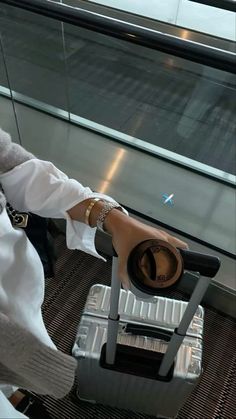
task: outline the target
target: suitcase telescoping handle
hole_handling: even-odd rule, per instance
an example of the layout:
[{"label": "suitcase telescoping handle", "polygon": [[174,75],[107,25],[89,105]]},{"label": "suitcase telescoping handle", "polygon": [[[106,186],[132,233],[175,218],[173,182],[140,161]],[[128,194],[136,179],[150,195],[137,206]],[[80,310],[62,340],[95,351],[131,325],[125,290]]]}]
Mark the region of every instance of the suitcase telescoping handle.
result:
[{"label": "suitcase telescoping handle", "polygon": [[114,364],[115,360],[116,350],[117,336],[119,324],[119,315],[118,311],[119,303],[119,299],[121,284],[117,274],[118,270],[118,257],[113,255],[112,264],[112,276],[111,283],[110,306],[110,310],[108,318],[107,344],[106,347],[106,363],[112,365]]},{"label": "suitcase telescoping handle", "polygon": [[[212,277],[216,275],[220,267],[220,262],[218,258],[214,256],[199,253],[186,250],[179,249],[183,260],[184,269],[199,272],[201,276],[199,278],[190,299],[180,323],[178,327],[174,332],[172,336],[157,375],[165,377],[168,373],[172,365],[194,315],[210,283]],[[110,313],[108,319],[108,329],[106,351],[106,363],[112,365],[113,365],[115,361],[117,337],[119,322],[119,313],[118,313],[120,289],[121,285],[117,275],[118,260],[117,256],[113,256],[112,269],[111,294],[110,299]]]}]

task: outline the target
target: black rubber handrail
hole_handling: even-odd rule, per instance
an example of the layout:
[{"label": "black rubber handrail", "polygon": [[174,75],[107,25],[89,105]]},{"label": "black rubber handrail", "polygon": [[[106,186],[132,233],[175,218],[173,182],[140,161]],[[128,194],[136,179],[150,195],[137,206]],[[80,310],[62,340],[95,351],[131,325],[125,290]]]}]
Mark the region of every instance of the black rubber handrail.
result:
[{"label": "black rubber handrail", "polygon": [[236,1],[234,0],[189,0],[189,1],[202,4],[205,5],[214,7],[229,11],[236,12]]},{"label": "black rubber handrail", "polygon": [[205,65],[236,74],[236,70],[235,61],[236,57],[234,53],[225,51],[206,45],[161,32],[104,15],[80,8],[75,8],[65,4],[55,2],[51,0],[0,0],[0,3],[4,3],[9,5],[45,16],[67,23],[81,27],[110,36],[166,53]]}]

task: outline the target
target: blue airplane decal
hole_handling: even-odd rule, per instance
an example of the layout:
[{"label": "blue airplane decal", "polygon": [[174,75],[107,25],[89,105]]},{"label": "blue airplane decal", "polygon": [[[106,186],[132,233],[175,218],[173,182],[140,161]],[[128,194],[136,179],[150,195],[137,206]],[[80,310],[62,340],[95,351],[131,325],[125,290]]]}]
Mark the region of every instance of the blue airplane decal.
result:
[{"label": "blue airplane decal", "polygon": [[174,195],[173,193],[169,195],[170,194],[165,193],[163,194],[162,195],[162,200],[165,205],[172,206],[174,205],[173,199]]}]

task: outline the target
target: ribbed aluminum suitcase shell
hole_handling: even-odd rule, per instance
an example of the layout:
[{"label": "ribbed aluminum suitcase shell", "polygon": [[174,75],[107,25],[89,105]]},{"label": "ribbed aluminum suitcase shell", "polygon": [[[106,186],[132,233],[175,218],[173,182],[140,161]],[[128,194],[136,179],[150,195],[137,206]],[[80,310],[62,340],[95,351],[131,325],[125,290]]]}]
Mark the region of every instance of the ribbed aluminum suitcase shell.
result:
[{"label": "ribbed aluminum suitcase shell", "polygon": [[[178,326],[186,308],[188,303],[183,301],[160,297],[155,296],[146,301],[142,301],[136,298],[133,292],[121,290],[120,292],[119,305],[119,312],[121,320],[141,323],[147,325],[154,325],[161,329],[173,331]],[[109,313],[111,287],[97,284],[91,287],[87,298],[83,313],[86,314],[107,318]],[[201,338],[203,333],[203,326],[204,312],[203,307],[199,305],[197,310],[188,330],[188,335],[196,336]]]},{"label": "ribbed aluminum suitcase shell", "polygon": [[[81,320],[73,349],[73,355],[78,359],[78,397],[83,400],[105,404],[121,408],[153,415],[164,418],[174,418],[199,379],[201,372],[203,320],[204,315],[203,308],[199,306],[177,355],[172,380],[168,382],[160,381],[144,377],[128,374],[106,369],[100,366],[101,349],[107,338],[107,318],[109,311],[110,288],[102,285],[95,285],[90,290]],[[119,310],[120,320],[117,342],[122,344],[158,352],[165,352],[168,344],[160,339],[126,333],[124,329],[127,323],[158,327],[160,329],[172,331],[179,323],[187,305],[185,302],[159,297],[153,297],[150,303],[137,300],[132,293],[122,290],[120,294]]]}]

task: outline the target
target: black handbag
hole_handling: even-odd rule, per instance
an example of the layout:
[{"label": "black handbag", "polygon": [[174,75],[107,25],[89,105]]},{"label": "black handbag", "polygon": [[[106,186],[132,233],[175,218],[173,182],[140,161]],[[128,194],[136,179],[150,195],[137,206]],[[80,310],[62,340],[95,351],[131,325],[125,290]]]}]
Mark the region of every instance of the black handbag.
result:
[{"label": "black handbag", "polygon": [[52,259],[53,259],[49,244],[48,237],[48,230],[47,228],[48,224],[48,220],[35,214],[29,213],[25,213],[17,211],[7,202],[6,209],[9,217],[13,226],[19,228],[23,228],[28,238],[37,251],[43,265],[45,277],[50,277],[54,276],[53,264]]}]

